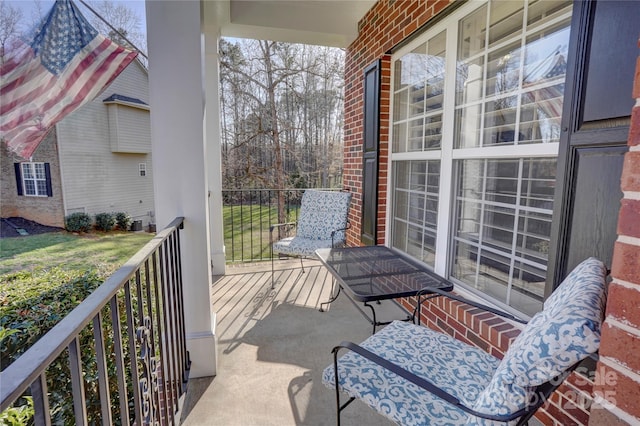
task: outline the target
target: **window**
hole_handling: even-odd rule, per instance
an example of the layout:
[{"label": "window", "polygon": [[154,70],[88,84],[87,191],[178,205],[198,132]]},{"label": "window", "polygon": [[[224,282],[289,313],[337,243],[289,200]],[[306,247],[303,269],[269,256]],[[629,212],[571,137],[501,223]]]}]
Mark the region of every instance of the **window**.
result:
[{"label": "window", "polygon": [[557,157],[571,16],[571,1],[492,1],[482,4],[473,2],[457,10],[393,56],[392,142],[391,171],[392,181],[389,244],[432,266],[439,273],[498,302],[530,315],[541,309],[545,285]]},{"label": "window", "polygon": [[146,175],[146,163],[139,163],[139,174],[141,177],[145,177]]},{"label": "window", "polygon": [[33,162],[26,162],[24,163],[15,163],[15,169],[17,189],[18,195],[43,197],[52,196],[52,192],[50,170],[49,163]]}]

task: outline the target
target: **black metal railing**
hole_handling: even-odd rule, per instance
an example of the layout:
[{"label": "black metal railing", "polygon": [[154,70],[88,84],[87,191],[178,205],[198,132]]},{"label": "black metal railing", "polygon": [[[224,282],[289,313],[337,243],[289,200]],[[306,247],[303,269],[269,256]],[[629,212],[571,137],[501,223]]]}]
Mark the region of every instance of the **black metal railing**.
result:
[{"label": "black metal railing", "polygon": [[186,389],[190,365],[189,355],[186,349],[182,276],[180,256],[180,232],[184,218],[176,218],[169,226],[160,232],[123,266],[112,275],[54,327],[0,374],[0,412],[24,403],[25,397],[32,398],[34,411],[33,421],[36,425],[65,424],[99,424],[108,425],[179,424],[178,416]]},{"label": "black metal railing", "polygon": [[[236,190],[222,189],[226,263],[263,261],[271,259],[269,226],[281,222],[297,221],[301,198],[306,188],[282,189],[242,189]],[[285,218],[278,218],[279,199],[282,199]],[[322,188],[322,190],[341,190],[339,189],[328,189]]]}]

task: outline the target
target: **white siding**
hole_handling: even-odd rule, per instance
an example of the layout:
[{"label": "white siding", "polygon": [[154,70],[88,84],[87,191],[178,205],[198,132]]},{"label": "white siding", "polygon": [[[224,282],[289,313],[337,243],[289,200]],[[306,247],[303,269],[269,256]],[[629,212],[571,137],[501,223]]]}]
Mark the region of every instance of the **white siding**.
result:
[{"label": "white siding", "polygon": [[116,103],[107,105],[109,120],[109,129],[111,148],[112,152],[129,153],[151,153],[150,119],[148,110],[138,108]]},{"label": "white siding", "polygon": [[[109,106],[102,102],[114,93],[139,99],[148,104],[148,74],[138,62],[134,60],[114,81],[107,89],[94,100],[66,118],[57,125],[65,206],[67,212],[83,209],[90,214],[123,211],[128,213],[136,220],[142,220],[145,227],[149,222],[156,222],[153,216],[154,204],[152,159],[151,154],[135,154],[113,153],[111,149],[109,131]],[[145,177],[139,176],[139,163],[146,163],[147,173]],[[141,110],[145,115],[150,113]]]}]

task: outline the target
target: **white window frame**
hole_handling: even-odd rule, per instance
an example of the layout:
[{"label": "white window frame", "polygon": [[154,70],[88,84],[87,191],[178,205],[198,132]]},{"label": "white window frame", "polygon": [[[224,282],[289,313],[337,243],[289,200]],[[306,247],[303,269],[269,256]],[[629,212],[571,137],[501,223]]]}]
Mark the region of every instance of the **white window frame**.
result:
[{"label": "white window frame", "polygon": [[[35,197],[48,197],[47,190],[47,186],[46,167],[44,162],[20,162],[20,168],[22,183],[22,191],[24,196]],[[43,178],[38,178],[36,171],[36,165],[41,165],[44,176]],[[33,182],[34,193],[29,193],[28,188],[27,181]],[[40,192],[38,182],[44,182],[44,192]],[[32,178],[27,178],[25,171],[28,168]]]},{"label": "white window frame", "polygon": [[146,161],[142,163],[139,163],[139,176],[142,177],[146,177],[147,175]]},{"label": "white window frame", "polygon": [[[391,77],[389,135],[389,157],[387,175],[390,177],[387,190],[386,211],[387,225],[385,231],[385,245],[392,246],[394,181],[393,166],[398,161],[440,160],[440,188],[438,196],[438,217],[437,221],[434,271],[442,276],[450,278],[450,269],[453,258],[451,233],[453,229],[455,192],[454,183],[455,161],[470,159],[548,158],[557,158],[559,150],[559,143],[555,142],[464,148],[454,148],[455,122],[455,78],[446,78],[445,83],[442,116],[442,134],[440,150],[401,152],[395,154],[392,150],[393,146],[394,110],[396,72],[395,61],[414,50],[423,43],[441,32],[446,31],[446,58],[445,76],[456,75],[456,66],[458,47],[458,23],[462,19],[489,2],[472,2],[457,9],[444,19],[426,30],[417,38],[392,54],[391,61]],[[519,312],[515,309],[487,296],[490,300],[511,311]],[[568,16],[553,17],[552,25]],[[465,284],[453,279],[451,280],[468,288]],[[526,32],[522,31],[521,37],[525,37]]]}]

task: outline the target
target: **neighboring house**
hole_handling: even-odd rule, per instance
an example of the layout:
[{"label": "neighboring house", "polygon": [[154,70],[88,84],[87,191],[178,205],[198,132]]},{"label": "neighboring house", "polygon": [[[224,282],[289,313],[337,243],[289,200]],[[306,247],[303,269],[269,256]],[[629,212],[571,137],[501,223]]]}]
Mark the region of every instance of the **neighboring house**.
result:
[{"label": "neighboring house", "polygon": [[[638,2],[522,1],[424,2],[379,0],[359,22],[359,35],[346,51],[344,184],[354,195],[349,244],[382,244],[394,247],[421,261],[455,283],[458,291],[529,317],[542,309],[543,302],[572,268],[590,255],[601,259],[628,282],[614,281],[610,294],[625,294],[636,301],[638,269],[638,226],[637,187],[629,164],[626,179],[622,167],[629,146],[638,145],[637,133],[628,140],[630,116],[639,88],[632,97],[640,15]],[[638,326],[638,315],[623,307],[630,303],[610,297],[609,318],[604,331],[597,376],[593,376],[595,364],[586,365],[582,375],[574,375],[538,417],[546,424],[589,424],[614,424],[640,419],[638,404]],[[457,305],[438,301],[427,304],[426,324],[496,354],[502,354],[519,329],[491,315],[460,311]],[[621,175],[623,190],[630,191],[621,211]],[[621,231],[630,237],[617,239],[619,211]],[[403,300],[403,305],[412,310],[416,300]],[[616,342],[624,336],[629,345]]]},{"label": "neighboring house", "polygon": [[133,61],[99,96],[64,119],[54,127],[28,160],[22,159],[10,153],[2,146],[1,204],[0,213],[2,217],[21,217],[47,225],[64,227],[64,216],[76,212],[83,212],[92,215],[104,212],[126,212],[145,227],[154,222],[154,202],[149,109],[148,72],[138,61]]}]

